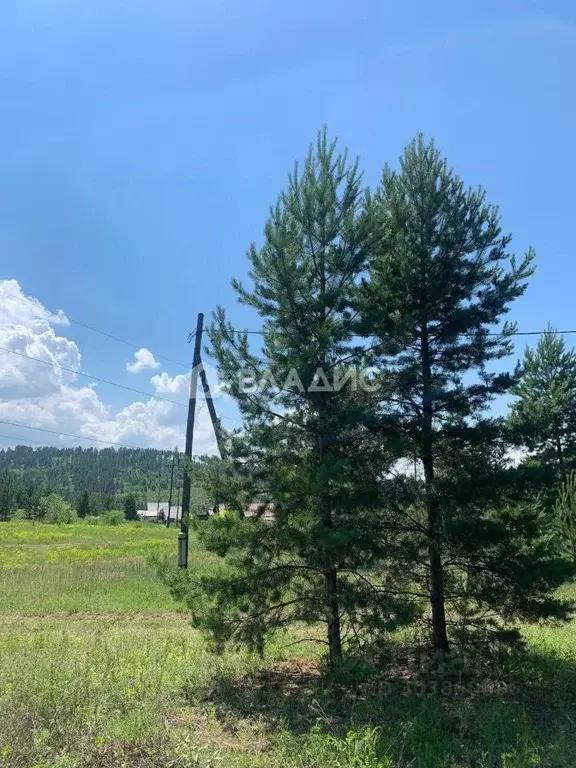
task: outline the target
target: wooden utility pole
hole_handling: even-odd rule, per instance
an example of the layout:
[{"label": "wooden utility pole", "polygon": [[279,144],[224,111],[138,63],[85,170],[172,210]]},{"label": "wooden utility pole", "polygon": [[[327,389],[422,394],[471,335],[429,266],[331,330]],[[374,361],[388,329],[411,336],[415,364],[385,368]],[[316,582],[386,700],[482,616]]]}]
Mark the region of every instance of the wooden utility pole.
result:
[{"label": "wooden utility pole", "polygon": [[206,373],[202,363],[200,370],[200,377],[204,395],[213,427],[217,443],[221,458],[225,459],[225,448],[221,425],[216,413]]},{"label": "wooden utility pole", "polygon": [[178,565],[184,568],[188,568],[188,551],[190,496],[191,484],[189,467],[192,461],[193,443],[197,388],[199,368],[201,364],[201,359],[200,355],[203,329],[203,313],[198,313],[197,325],[194,337],[194,350],[191,376],[185,448],[186,464],[184,471],[182,498],[182,513],[179,538]]},{"label": "wooden utility pole", "polygon": [[175,447],[172,459],[170,479],[169,499],[168,504],[168,510],[166,523],[166,527],[169,528],[171,518],[172,496],[173,492],[174,474],[176,457],[177,451],[177,447]]},{"label": "wooden utility pole", "polygon": [[161,493],[162,478],[164,469],[164,454],[162,454],[161,461],[161,468],[158,481],[157,507],[157,517],[156,521],[159,522],[160,499]]}]

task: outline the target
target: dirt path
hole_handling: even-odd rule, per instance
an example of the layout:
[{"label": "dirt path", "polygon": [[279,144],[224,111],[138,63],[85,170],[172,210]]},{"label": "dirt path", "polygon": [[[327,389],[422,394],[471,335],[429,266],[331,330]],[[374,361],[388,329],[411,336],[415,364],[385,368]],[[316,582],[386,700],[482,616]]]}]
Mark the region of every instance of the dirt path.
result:
[{"label": "dirt path", "polygon": [[171,611],[157,612],[101,612],[71,612],[67,611],[53,612],[15,612],[0,613],[0,625],[4,622],[27,619],[63,620],[72,621],[129,621],[158,620],[162,621],[173,620],[186,622],[190,619],[186,612]]}]

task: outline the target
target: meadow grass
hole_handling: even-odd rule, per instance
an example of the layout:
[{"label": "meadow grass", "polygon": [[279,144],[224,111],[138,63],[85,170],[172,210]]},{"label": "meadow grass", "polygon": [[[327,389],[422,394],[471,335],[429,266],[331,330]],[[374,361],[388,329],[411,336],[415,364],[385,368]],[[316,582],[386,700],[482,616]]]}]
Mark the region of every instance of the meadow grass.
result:
[{"label": "meadow grass", "polygon": [[62,612],[106,612],[175,610],[175,604],[157,580],[154,570],[146,561],[148,555],[174,553],[176,532],[159,526],[123,525],[119,526],[69,525],[47,525],[24,523],[7,523],[0,526],[0,565],[2,578],[0,585],[0,613],[13,612],[47,614]]},{"label": "meadow grass", "polygon": [[[156,526],[48,526],[0,523],[0,713],[0,766],[8,768],[188,768],[192,766],[286,768],[573,768],[576,763],[576,625],[524,627],[529,649],[496,675],[480,670],[466,670],[464,684],[434,692],[410,679],[401,663],[386,677],[358,677],[351,685],[333,685],[320,674],[320,646],[314,642],[292,645],[305,636],[303,629],[274,637],[263,660],[239,651],[216,656],[189,623],[181,605],[173,601],[145,559],[152,552],[174,557],[176,532]],[[213,559],[192,541],[191,566],[199,573],[208,569]]]},{"label": "meadow grass", "polygon": [[144,558],[154,554],[175,554],[177,529],[146,523],[125,524],[117,526],[84,524],[62,525],[48,525],[23,522],[9,522],[0,524],[0,567],[16,567],[27,568],[43,564],[64,563],[75,563],[91,560],[138,557]]},{"label": "meadow grass", "polygon": [[[47,525],[18,522],[0,524],[0,614],[8,612],[43,614],[65,613],[148,612],[174,611],[179,609],[164,586],[159,583],[155,568],[148,562],[155,556],[176,557],[177,528],[148,524],[125,524],[117,526],[80,524],[68,525]],[[190,561],[199,568],[211,557],[191,538]]]},{"label": "meadow grass", "polygon": [[29,569],[23,568],[3,569],[0,590],[0,613],[15,612],[28,614],[136,612],[176,611],[176,605],[164,587],[158,583],[154,569],[141,559],[131,558],[118,558],[114,560],[91,561],[50,565],[43,564]]}]

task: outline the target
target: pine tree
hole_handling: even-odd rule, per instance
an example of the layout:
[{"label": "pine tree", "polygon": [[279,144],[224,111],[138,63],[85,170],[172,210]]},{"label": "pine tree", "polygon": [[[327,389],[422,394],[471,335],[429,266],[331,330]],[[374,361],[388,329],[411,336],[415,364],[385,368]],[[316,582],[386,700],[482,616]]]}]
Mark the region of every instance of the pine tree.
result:
[{"label": "pine tree", "polygon": [[555,507],[555,528],[557,535],[557,541],[559,548],[569,556],[574,564],[576,564],[576,472],[573,471],[569,473],[561,487],[558,496]]},{"label": "pine tree", "polygon": [[138,519],[136,498],[132,495],[126,497],[124,504],[124,513],[125,519],[133,521]]},{"label": "pine tree", "polygon": [[220,440],[225,444],[224,457],[206,456],[201,459],[197,466],[198,468],[197,485],[203,489],[209,504],[216,514],[223,507],[233,505],[233,509],[240,518],[244,517],[245,504],[250,500],[241,492],[242,484],[242,474],[237,471],[233,461],[229,457],[233,437],[233,433],[222,431]]},{"label": "pine tree", "polygon": [[211,351],[244,417],[245,430],[227,453],[239,477],[237,498],[230,505],[241,510],[247,500],[274,511],[274,520],[242,519],[234,512],[217,517],[202,529],[206,546],[228,557],[225,574],[204,580],[203,594],[190,598],[196,624],[209,630],[219,645],[231,638],[261,650],[267,633],[294,622],[325,623],[329,665],[339,667],[343,657],[343,633],[359,636],[368,625],[393,626],[410,617],[410,606],[374,583],[374,570],[384,557],[385,537],[376,535],[381,494],[379,481],[387,449],[373,437],[372,394],[346,377],[349,357],[362,358],[353,342],[353,308],[355,291],[365,265],[368,236],[360,219],[361,183],[357,168],[321,133],[301,172],[296,168],[266,223],[264,245],[249,251],[251,291],[235,280],[233,285],[241,301],[255,309],[263,319],[261,348],[257,354],[250,351],[248,334],[237,334],[220,308],[210,329]]},{"label": "pine tree", "polygon": [[[432,143],[427,145],[420,135],[406,149],[400,160],[400,172],[385,167],[378,193],[368,202],[367,215],[375,235],[362,302],[364,332],[377,337],[384,390],[382,412],[411,444],[423,470],[421,539],[427,566],[433,647],[441,652],[449,649],[446,613],[447,564],[465,556],[463,541],[474,543],[474,526],[479,542],[493,528],[485,518],[486,501],[466,523],[466,510],[480,503],[481,489],[466,471],[454,471],[466,451],[475,451],[470,466],[474,467],[482,448],[498,441],[503,424],[486,416],[486,408],[494,397],[508,392],[513,382],[513,376],[488,371],[489,364],[510,354],[512,326],[505,323],[499,335],[491,334],[514,300],[523,294],[531,269],[531,252],[519,263],[507,251],[511,237],[501,234],[498,209],[486,203],[484,191],[466,189]],[[476,475],[482,474],[491,461],[484,457]],[[481,562],[482,553],[477,551],[466,556]],[[489,473],[483,480],[493,482],[496,475]]]},{"label": "pine tree", "polygon": [[79,518],[84,518],[91,515],[90,498],[90,494],[86,491],[81,494],[78,504],[77,513]]},{"label": "pine tree", "polygon": [[523,445],[543,463],[553,467],[561,481],[565,479],[576,458],[576,351],[567,349],[563,338],[549,328],[539,341],[535,350],[527,347],[524,356],[521,380],[513,390],[518,399],[512,406],[509,424],[519,443]]},{"label": "pine tree", "polygon": [[9,520],[11,515],[15,508],[17,496],[17,486],[15,474],[7,470],[0,472],[0,521],[4,522]]}]

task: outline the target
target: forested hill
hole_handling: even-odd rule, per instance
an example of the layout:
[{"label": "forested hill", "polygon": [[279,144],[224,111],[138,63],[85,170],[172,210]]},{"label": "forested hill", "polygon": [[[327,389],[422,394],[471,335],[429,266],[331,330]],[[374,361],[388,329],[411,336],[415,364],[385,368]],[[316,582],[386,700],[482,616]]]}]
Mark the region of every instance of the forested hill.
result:
[{"label": "forested hill", "polygon": [[69,448],[19,446],[0,450],[0,473],[6,474],[7,469],[12,476],[17,475],[21,483],[36,491],[48,489],[70,499],[81,493],[118,495],[134,492],[140,499],[155,498],[159,490],[168,489],[170,477],[171,453],[153,449]]}]

